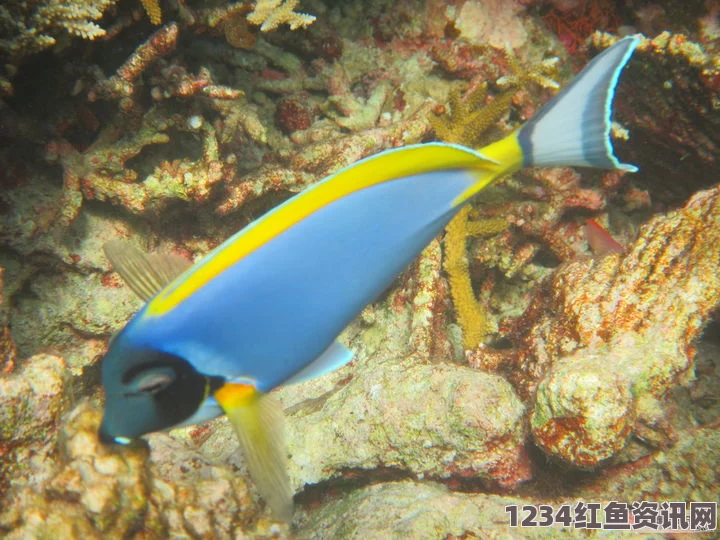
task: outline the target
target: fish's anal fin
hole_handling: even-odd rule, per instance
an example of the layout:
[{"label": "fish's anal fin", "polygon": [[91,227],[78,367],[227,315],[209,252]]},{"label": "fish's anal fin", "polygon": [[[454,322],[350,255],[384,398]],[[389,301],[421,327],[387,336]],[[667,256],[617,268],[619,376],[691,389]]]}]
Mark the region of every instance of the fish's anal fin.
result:
[{"label": "fish's anal fin", "polygon": [[127,241],[121,240],[111,240],[102,247],[113,268],[137,296],[144,301],[148,301],[160,290],[191,266],[191,262],[179,256],[171,254],[146,254]]},{"label": "fish's anal fin", "polygon": [[337,341],[334,341],[325,351],[312,362],[283,382],[283,384],[293,384],[309,380],[329,373],[343,366],[352,360],[354,353]]},{"label": "fish's anal fin", "polygon": [[292,493],[287,468],[287,454],[284,438],[284,416],[281,405],[271,397],[260,392],[252,385],[228,382],[214,392],[214,396],[226,414],[238,438],[246,459],[251,476],[263,499],[267,502],[276,518],[287,523],[292,519],[293,511]]}]

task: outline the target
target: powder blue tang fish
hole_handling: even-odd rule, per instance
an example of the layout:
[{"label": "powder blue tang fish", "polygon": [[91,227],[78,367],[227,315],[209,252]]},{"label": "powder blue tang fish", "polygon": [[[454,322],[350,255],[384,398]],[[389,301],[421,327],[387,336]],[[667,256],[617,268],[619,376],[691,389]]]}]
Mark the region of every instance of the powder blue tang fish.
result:
[{"label": "powder blue tang fish", "polygon": [[104,442],[125,444],[149,432],[197,423],[226,413],[237,433],[257,487],[278,518],[288,520],[292,515],[292,495],[286,470],[286,453],[282,438],[282,412],[267,395],[274,387],[322,375],[348,362],[353,354],[335,340],[342,330],[397,277],[475,194],[501,177],[525,166],[572,165],[637,170],[615,158],[609,135],[612,99],[619,75],[639,40],[628,36],[598,56],[531,120],[510,136],[479,150],[443,143],[418,144],[386,151],[355,163],[298,194],[233,236],[194,266],[168,255],[147,255],[118,240],[107,244],[106,252],[116,270],[147,303],[112,342],[101,368],[106,400],[100,435]]}]

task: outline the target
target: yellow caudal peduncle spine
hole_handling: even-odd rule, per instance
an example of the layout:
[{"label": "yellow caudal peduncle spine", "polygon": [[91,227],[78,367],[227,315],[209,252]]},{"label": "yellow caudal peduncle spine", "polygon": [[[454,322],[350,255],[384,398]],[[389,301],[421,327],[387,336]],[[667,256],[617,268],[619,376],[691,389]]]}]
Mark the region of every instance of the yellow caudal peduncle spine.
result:
[{"label": "yellow caudal peduncle spine", "polygon": [[458,206],[463,204],[484,188],[501,178],[521,168],[523,163],[523,152],[517,138],[517,131],[499,141],[497,141],[478,150],[488,161],[488,165],[483,173],[478,175],[478,181],[472,186],[460,195],[454,202],[454,206]]}]

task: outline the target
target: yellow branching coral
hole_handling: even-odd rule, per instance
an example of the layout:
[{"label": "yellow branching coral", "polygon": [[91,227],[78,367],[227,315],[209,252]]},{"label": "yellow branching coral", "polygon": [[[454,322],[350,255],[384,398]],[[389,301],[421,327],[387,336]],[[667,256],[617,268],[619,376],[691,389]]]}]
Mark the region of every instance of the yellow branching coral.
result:
[{"label": "yellow branching coral", "polygon": [[461,144],[472,147],[480,146],[484,134],[490,128],[508,111],[513,97],[517,91],[533,83],[545,88],[559,88],[559,84],[549,77],[555,72],[558,61],[557,57],[547,59],[532,67],[522,66],[510,47],[506,45],[505,52],[506,60],[512,74],[501,77],[496,81],[497,85],[505,90],[485,105],[488,89],[487,83],[480,84],[462,96],[459,90],[451,92],[448,106],[449,113],[438,116],[431,116],[430,121],[438,138],[443,141]]},{"label": "yellow branching coral", "polygon": [[[507,111],[516,92],[532,83],[545,88],[559,88],[558,84],[550,78],[556,67],[558,58],[547,59],[532,68],[522,67],[508,45],[504,51],[511,74],[501,78],[495,83],[504,90],[486,105],[488,90],[487,82],[480,84],[462,96],[460,91],[451,92],[448,106],[450,113],[429,118],[437,137],[442,140],[471,147],[480,147],[483,136]],[[469,236],[482,236],[495,234],[507,228],[507,223],[502,219],[492,220],[469,221],[470,207],[466,207],[447,225],[444,246],[444,268],[449,278],[450,288],[458,322],[462,329],[464,346],[468,349],[475,348],[490,330],[490,325],[474,294],[466,251],[466,241]]]},{"label": "yellow branching coral", "polygon": [[159,0],[140,0],[143,6],[148,17],[152,24],[157,25],[161,24],[162,20],[162,13]]},{"label": "yellow branching coral", "polygon": [[516,89],[502,93],[486,105],[482,106],[487,96],[487,83],[482,83],[462,97],[459,90],[453,91],[450,96],[449,108],[450,113],[439,116],[430,116],[430,122],[433,127],[438,138],[446,142],[462,144],[472,147],[479,146],[483,134],[491,127],[507,112]]},{"label": "yellow branching coral", "polygon": [[501,77],[496,81],[499,86],[503,88],[508,88],[521,89],[533,83],[543,88],[559,89],[559,85],[555,80],[550,77],[556,73],[559,57],[553,57],[545,59],[538,64],[530,67],[522,66],[510,46],[506,45],[504,52],[511,74]]},{"label": "yellow branching coral", "polygon": [[257,0],[254,10],[248,14],[247,20],[252,23],[260,26],[261,32],[266,32],[274,29],[283,24],[288,24],[291,30],[305,27],[311,24],[317,17],[305,13],[295,12],[294,10],[300,0]]},{"label": "yellow branching coral", "polygon": [[457,319],[463,333],[463,344],[466,349],[473,349],[480,343],[482,339],[491,329],[486,316],[475,296],[472,285],[469,270],[469,263],[466,253],[466,241],[469,236],[491,235],[496,234],[507,228],[508,224],[505,220],[499,219],[476,221],[469,221],[470,207],[466,205],[447,226],[444,242],[444,250],[443,267],[448,276],[450,288]]}]

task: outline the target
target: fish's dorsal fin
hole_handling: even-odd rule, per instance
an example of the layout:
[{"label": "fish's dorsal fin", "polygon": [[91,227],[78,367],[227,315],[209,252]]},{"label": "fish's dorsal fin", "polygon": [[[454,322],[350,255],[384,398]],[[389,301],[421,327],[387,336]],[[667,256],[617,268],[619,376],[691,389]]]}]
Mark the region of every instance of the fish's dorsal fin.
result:
[{"label": "fish's dorsal fin", "polygon": [[238,438],[246,459],[251,476],[262,497],[268,504],[277,519],[288,522],[292,519],[293,511],[292,493],[287,468],[287,452],[284,439],[284,415],[281,405],[274,398],[259,392],[251,385],[228,382],[215,392],[214,396],[228,418]]},{"label": "fish's dorsal fin", "polygon": [[114,270],[120,275],[123,280],[140,299],[147,302],[160,290],[190,267],[192,263],[179,256],[171,254],[148,254],[141,251],[127,241],[119,240],[113,240],[106,243],[103,247],[104,251]]},{"label": "fish's dorsal fin", "polygon": [[343,366],[352,360],[354,353],[336,340],[319,356],[315,360],[293,375],[282,384],[293,384],[309,380],[331,372]]}]

